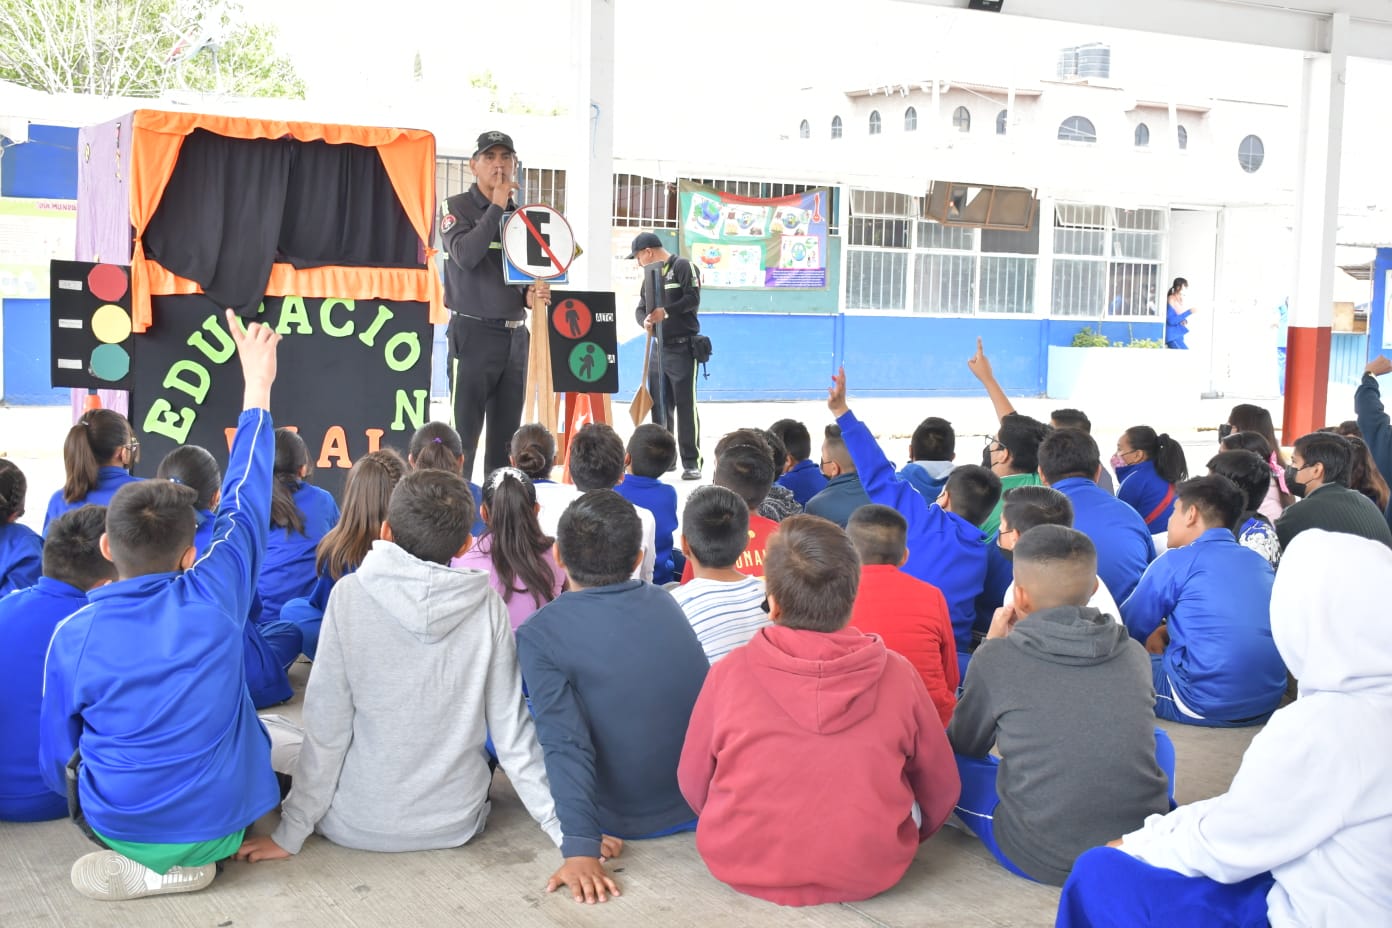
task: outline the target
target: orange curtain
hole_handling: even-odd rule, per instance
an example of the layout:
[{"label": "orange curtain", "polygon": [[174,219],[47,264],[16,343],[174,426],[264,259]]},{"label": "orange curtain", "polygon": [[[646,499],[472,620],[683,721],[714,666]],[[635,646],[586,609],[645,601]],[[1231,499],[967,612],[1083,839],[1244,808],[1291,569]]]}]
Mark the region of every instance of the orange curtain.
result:
[{"label": "orange curtain", "polygon": [[202,292],[197,283],[180,278],[143,254],[142,236],[160,201],[178,157],[183,138],[198,128],[226,137],[246,139],[291,137],[300,141],[322,140],[331,144],[352,144],[377,148],[401,205],[425,247],[426,267],[421,269],[337,267],[295,268],[286,264],[274,264],[267,290],[268,296],[296,295],[310,297],[378,298],[428,303],[431,323],[448,322],[434,249],[429,247],[434,209],[435,148],[433,135],[423,130],[333,125],[148,110],[133,113],[132,134],[131,220],[136,235],[132,257],[132,315],[134,331],[145,332],[151,323],[150,296]]}]

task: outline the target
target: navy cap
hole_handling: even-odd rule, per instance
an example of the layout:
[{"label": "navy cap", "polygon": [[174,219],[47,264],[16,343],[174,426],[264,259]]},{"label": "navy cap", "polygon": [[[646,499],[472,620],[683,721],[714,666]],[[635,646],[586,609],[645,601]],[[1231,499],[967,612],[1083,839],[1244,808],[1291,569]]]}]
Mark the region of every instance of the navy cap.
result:
[{"label": "navy cap", "polygon": [[633,240],[631,253],[627,257],[631,259],[635,258],[639,251],[648,248],[663,248],[662,240],[653,232],[644,232],[637,235]]},{"label": "navy cap", "polygon": [[493,147],[505,147],[510,153],[516,151],[513,141],[508,134],[498,131],[490,131],[480,134],[477,140],[477,147],[473,158]]}]

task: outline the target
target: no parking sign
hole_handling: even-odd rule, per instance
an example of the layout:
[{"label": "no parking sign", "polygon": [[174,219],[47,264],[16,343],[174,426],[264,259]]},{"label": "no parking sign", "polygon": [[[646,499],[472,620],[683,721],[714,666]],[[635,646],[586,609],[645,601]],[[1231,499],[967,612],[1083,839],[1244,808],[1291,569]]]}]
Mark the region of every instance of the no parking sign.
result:
[{"label": "no parking sign", "polygon": [[505,279],[508,284],[526,284],[538,279],[565,284],[567,272],[577,253],[574,235],[565,217],[551,207],[537,204],[520,207],[504,218],[502,228]]}]

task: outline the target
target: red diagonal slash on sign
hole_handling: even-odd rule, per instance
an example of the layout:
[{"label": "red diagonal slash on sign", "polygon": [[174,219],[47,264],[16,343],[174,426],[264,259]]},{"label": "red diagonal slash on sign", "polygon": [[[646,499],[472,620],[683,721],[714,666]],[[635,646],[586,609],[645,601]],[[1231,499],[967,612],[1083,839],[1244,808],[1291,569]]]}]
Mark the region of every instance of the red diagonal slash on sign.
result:
[{"label": "red diagonal slash on sign", "polygon": [[516,212],[522,220],[530,235],[535,239],[552,263],[557,273],[565,272],[565,267],[558,259],[546,240],[530,220],[524,209],[520,209]]}]

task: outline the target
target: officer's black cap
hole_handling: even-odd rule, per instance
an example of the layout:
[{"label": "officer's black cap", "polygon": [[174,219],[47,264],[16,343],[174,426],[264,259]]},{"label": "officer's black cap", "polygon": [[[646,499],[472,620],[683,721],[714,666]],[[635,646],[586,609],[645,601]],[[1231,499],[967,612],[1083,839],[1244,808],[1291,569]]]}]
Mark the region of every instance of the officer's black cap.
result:
[{"label": "officer's black cap", "polygon": [[502,147],[515,154],[516,150],[513,141],[508,134],[498,131],[490,131],[480,134],[477,140],[477,146],[473,158],[493,147]]},{"label": "officer's black cap", "polygon": [[630,259],[636,258],[638,252],[647,248],[663,248],[662,241],[655,233],[649,232],[643,232],[636,236],[633,241],[631,252],[627,257]]}]

